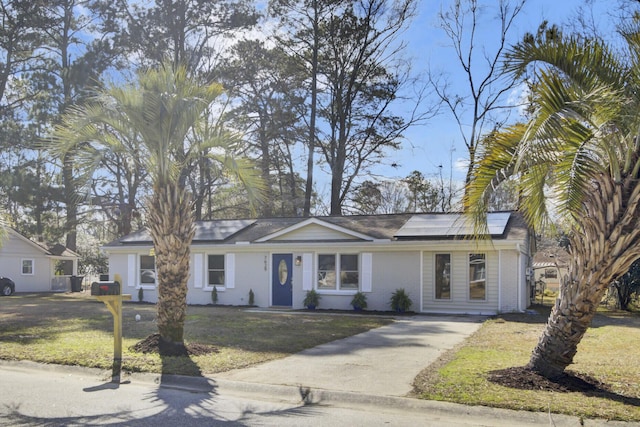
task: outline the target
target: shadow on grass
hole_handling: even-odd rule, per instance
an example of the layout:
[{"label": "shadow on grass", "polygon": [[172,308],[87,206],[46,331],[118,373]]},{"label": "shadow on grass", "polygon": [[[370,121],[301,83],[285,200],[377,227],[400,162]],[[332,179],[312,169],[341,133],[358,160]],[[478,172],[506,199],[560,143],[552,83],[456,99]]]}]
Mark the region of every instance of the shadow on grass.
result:
[{"label": "shadow on grass", "polygon": [[533,304],[523,313],[507,313],[501,314],[496,317],[498,319],[502,319],[511,322],[530,324],[542,324],[546,323],[551,312],[552,307],[547,305]]}]

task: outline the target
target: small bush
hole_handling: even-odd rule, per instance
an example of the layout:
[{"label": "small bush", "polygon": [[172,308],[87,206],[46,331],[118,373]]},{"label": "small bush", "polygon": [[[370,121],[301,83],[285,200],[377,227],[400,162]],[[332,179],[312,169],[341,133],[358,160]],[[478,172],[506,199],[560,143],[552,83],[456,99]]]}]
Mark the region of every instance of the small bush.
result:
[{"label": "small bush", "polygon": [[250,289],[249,294],[249,298],[248,303],[251,307],[252,306],[255,304],[255,297],[254,293],[252,289]]},{"label": "small bush", "polygon": [[351,301],[351,304],[355,310],[359,310],[366,309],[367,307],[366,295],[362,292],[357,292],[353,297]]},{"label": "small bush", "polygon": [[218,300],[218,297],[217,288],[214,286],[211,293],[211,300],[214,305],[217,304]]},{"label": "small bush", "polygon": [[138,290],[138,302],[143,302],[144,298],[144,290],[141,286]]},{"label": "small bush", "polygon": [[319,306],[320,295],[314,290],[313,289],[308,291],[307,291],[303,304],[306,307],[311,309]]},{"label": "small bush", "polygon": [[392,310],[399,312],[404,312],[409,310],[412,304],[412,300],[411,299],[403,288],[399,288],[392,294],[391,298],[390,303]]}]

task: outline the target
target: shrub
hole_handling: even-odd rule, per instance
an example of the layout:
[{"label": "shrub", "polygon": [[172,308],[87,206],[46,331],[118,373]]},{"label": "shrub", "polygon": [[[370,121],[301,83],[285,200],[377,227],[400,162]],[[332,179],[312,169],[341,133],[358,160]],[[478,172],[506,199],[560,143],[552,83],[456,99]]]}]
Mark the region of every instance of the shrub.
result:
[{"label": "shrub", "polygon": [[217,288],[214,286],[211,293],[211,300],[213,304],[217,304],[218,300],[218,297]]},{"label": "shrub", "polygon": [[351,301],[351,304],[355,310],[357,310],[366,309],[367,307],[366,295],[362,292],[358,291],[360,292],[355,293]]},{"label": "shrub", "polygon": [[314,290],[313,289],[308,291],[307,292],[305,298],[303,302],[303,305],[310,309],[312,309],[318,306],[319,306],[320,295]]},{"label": "shrub", "polygon": [[411,299],[403,288],[399,288],[392,294],[391,298],[390,303],[392,310],[399,312],[404,312],[409,310],[412,304],[412,300]]},{"label": "shrub", "polygon": [[254,293],[252,289],[250,289],[249,293],[249,297],[248,304],[251,306],[253,306],[255,302],[255,297]]}]

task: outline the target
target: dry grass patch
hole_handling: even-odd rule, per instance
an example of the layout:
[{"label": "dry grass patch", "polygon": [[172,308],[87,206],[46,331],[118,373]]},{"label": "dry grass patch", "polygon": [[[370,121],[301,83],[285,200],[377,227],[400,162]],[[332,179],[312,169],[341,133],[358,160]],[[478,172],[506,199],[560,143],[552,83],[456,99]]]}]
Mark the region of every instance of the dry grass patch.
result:
[{"label": "dry grass patch", "polygon": [[533,315],[505,315],[489,320],[471,337],[455,349],[445,354],[434,364],[428,367],[417,377],[414,385],[416,394],[423,399],[442,400],[474,405],[484,405],[512,409],[561,413],[587,418],[601,418],[611,420],[640,421],[640,366],[637,362],[638,346],[640,342],[640,316],[628,313],[612,312],[598,314],[579,347],[577,356],[569,370],[579,376],[593,379],[604,386],[588,392],[558,392],[525,390],[501,386],[487,379],[492,371],[525,365],[543,329],[550,309],[538,307],[539,314]]},{"label": "dry grass patch", "polygon": [[[155,320],[155,304],[125,303],[123,307],[123,370],[133,372],[158,372],[191,375],[210,374],[248,366],[283,357],[317,345],[359,333],[390,323],[391,319],[378,316],[323,315],[291,312],[281,313],[263,313],[249,312],[242,308],[214,306],[188,306],[185,328],[185,341],[213,346],[216,351],[203,356],[181,357],[161,357],[157,354],[144,354],[130,350],[136,343],[157,331]],[[104,304],[85,294],[33,294],[0,298],[0,359],[15,360],[28,360],[46,363],[75,365],[111,369],[113,358],[113,318]],[[135,321],[136,313],[141,316],[140,322]]]}]

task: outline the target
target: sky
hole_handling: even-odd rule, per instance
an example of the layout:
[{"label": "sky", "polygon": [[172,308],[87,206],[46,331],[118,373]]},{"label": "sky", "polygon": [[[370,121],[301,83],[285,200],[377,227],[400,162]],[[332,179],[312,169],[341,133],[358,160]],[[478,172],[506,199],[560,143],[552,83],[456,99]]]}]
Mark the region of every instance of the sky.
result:
[{"label": "sky", "polygon": [[[455,181],[463,182],[466,171],[465,166],[467,151],[455,120],[448,110],[443,111],[423,125],[410,128],[405,134],[404,149],[390,153],[386,164],[396,163],[397,167],[380,165],[372,171],[376,177],[393,179],[404,178],[416,169],[429,178],[436,178],[440,172],[440,164],[445,181],[451,176]],[[465,79],[450,43],[443,31],[437,27],[437,14],[440,8],[451,4],[453,0],[420,0],[418,13],[403,36],[407,43],[407,54],[412,60],[414,72],[426,73],[430,69],[440,71],[449,74],[449,81],[464,94],[468,93],[468,86],[464,86]],[[592,18],[600,26],[610,26],[612,21],[608,10],[615,10],[616,0],[527,0],[524,9],[515,22],[508,39],[515,44],[527,32],[535,33],[540,23],[545,20],[564,28],[576,22],[575,18],[579,8],[592,3],[587,9],[593,8]],[[479,1],[485,5],[479,25],[478,39],[479,47],[491,52],[495,49],[495,41],[499,34],[496,17],[498,0]],[[512,93],[513,99],[517,99],[519,93]]]}]

